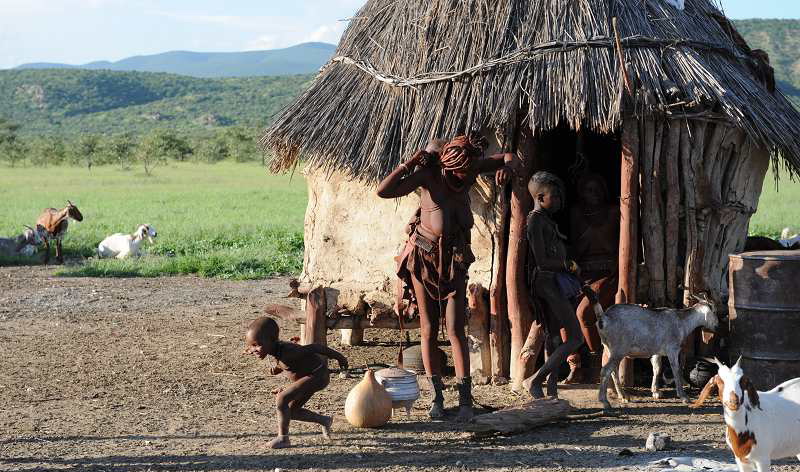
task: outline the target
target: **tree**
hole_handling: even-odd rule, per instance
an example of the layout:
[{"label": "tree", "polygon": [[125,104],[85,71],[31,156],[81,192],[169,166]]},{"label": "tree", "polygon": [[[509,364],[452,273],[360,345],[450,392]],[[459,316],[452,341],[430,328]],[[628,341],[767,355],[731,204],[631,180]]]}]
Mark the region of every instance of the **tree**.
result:
[{"label": "tree", "polygon": [[17,132],[20,126],[7,120],[7,119],[0,117],[0,158],[9,162],[10,166],[13,167],[24,159],[26,149],[24,145],[18,137]]},{"label": "tree", "polygon": [[66,153],[66,148],[63,139],[57,136],[43,136],[33,142],[30,154],[30,160],[33,165],[45,167],[50,164],[57,165],[63,163]]},{"label": "tree", "polygon": [[227,142],[224,137],[215,135],[199,142],[197,146],[196,160],[211,164],[224,160],[229,156],[229,151]]},{"label": "tree", "polygon": [[176,135],[172,130],[153,130],[144,137],[136,153],[137,159],[143,166],[147,175],[151,175],[152,170],[158,166],[166,163],[168,159],[173,159],[179,161],[184,161],[193,151],[191,147],[185,139]]},{"label": "tree", "polygon": [[130,169],[132,161],[137,145],[133,138],[130,134],[121,134],[113,137],[105,143],[104,153],[108,156],[108,161],[117,163],[122,169],[126,170]]},{"label": "tree", "polygon": [[232,157],[235,162],[245,162],[257,160],[259,156],[253,132],[243,127],[232,127],[225,130],[225,137],[227,144],[229,157]]},{"label": "tree", "polygon": [[78,165],[85,163],[86,167],[90,170],[95,161],[98,156],[101,146],[100,139],[97,135],[89,134],[85,134],[80,136],[72,151],[70,158],[71,163]]}]

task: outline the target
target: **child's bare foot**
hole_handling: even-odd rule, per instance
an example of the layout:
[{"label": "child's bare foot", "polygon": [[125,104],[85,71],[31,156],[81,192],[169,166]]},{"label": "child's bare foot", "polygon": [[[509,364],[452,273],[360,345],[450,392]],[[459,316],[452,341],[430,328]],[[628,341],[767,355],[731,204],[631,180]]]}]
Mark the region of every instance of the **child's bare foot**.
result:
[{"label": "child's bare foot", "polygon": [[321,424],[322,428],[322,434],[325,440],[331,441],[331,430],[332,424],[334,420],[332,416],[328,416],[330,417],[324,417],[327,419]]},{"label": "child's bare foot", "polygon": [[272,440],[267,443],[267,446],[272,449],[277,449],[289,447],[290,445],[289,436],[282,436],[278,435]]}]

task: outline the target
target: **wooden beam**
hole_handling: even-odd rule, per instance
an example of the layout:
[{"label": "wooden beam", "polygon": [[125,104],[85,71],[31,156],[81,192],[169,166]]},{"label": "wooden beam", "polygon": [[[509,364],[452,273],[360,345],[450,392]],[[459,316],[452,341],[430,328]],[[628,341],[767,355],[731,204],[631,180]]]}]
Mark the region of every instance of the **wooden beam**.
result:
[{"label": "wooden beam", "polygon": [[668,146],[665,155],[664,164],[666,168],[667,196],[666,208],[665,245],[666,294],[667,302],[671,307],[679,307],[678,295],[679,275],[678,270],[678,244],[676,236],[679,235],[680,223],[679,216],[682,191],[680,186],[679,171],[679,166],[681,138],[681,128],[684,123],[680,120],[670,120],[667,140]]},{"label": "wooden beam", "polygon": [[[624,119],[622,135],[620,216],[619,265],[619,286],[616,298],[616,303],[636,303],[636,289],[639,241],[638,235],[639,213],[639,164],[640,138],[637,120],[633,117],[628,117]],[[632,363],[630,359],[624,359],[620,366],[619,376],[624,387],[632,384]]]},{"label": "wooden beam", "polygon": [[523,362],[520,355],[532,323],[532,315],[525,273],[525,263],[528,250],[525,243],[525,231],[527,215],[531,208],[531,199],[527,187],[528,182],[533,172],[536,148],[530,130],[525,130],[522,134],[518,151],[515,157],[517,161],[517,172],[512,181],[512,191],[510,203],[510,220],[507,261],[507,283],[508,311],[511,335],[510,372],[512,380],[512,390],[522,390],[522,382],[533,369],[533,361]]}]

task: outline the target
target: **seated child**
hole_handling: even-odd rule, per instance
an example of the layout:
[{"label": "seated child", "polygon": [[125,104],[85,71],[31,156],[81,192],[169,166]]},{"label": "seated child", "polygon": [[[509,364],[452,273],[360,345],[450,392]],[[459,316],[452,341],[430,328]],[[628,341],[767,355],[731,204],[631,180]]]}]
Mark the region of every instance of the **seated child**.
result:
[{"label": "seated child", "polygon": [[284,448],[290,445],[288,433],[290,420],[294,420],[319,424],[326,439],[330,439],[330,435],[333,418],[315,413],[303,407],[313,394],[327,387],[330,379],[327,363],[327,359],[323,360],[320,356],[336,359],[343,370],[348,369],[348,361],[342,354],[326,347],[314,344],[304,346],[279,341],[279,327],[273,319],[266,317],[261,317],[250,323],[246,336],[246,348],[245,353],[255,355],[263,359],[269,354],[277,360],[277,366],[270,367],[270,374],[277,375],[286,370],[287,377],[294,383],[276,393],[276,406],[279,420],[277,437],[268,443],[269,448]]},{"label": "seated child", "polygon": [[[550,354],[542,367],[523,384],[534,398],[542,398],[544,394],[542,387],[543,382],[551,373],[555,374],[568,356],[582,345],[584,340],[576,315],[576,302],[582,286],[575,275],[579,270],[575,262],[567,258],[566,237],[560,232],[556,223],[552,216],[562,209],[564,201],[564,186],[560,178],[550,172],[537,172],[530,180],[528,188],[534,201],[534,210],[529,214],[526,229],[532,273],[529,278],[533,297],[541,301],[546,308],[544,326],[553,327],[556,331],[561,328],[565,329],[567,339]],[[548,395],[557,395],[555,383],[551,381],[548,385]]]}]

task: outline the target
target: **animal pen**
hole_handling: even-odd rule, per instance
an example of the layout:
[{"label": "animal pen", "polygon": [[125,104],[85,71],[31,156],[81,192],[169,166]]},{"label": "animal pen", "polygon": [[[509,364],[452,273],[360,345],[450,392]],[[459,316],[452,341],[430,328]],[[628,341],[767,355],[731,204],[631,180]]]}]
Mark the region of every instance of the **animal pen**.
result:
[{"label": "animal pen", "polygon": [[666,0],[480,0],[449,2],[369,0],[350,22],[333,59],[320,72],[307,91],[280,114],[261,140],[273,172],[289,171],[304,161],[309,190],[302,283],[310,289],[305,341],[324,342],[326,329],[350,329],[355,343],[364,327],[398,327],[392,308],[395,276],[394,257],[405,239],[404,226],[419,204],[415,194],[393,202],[378,199],[374,184],[432,138],[448,138],[466,130],[479,130],[492,139],[492,151],[513,151],[520,170],[506,189],[482,178],[470,196],[474,217],[472,247],[477,259],[470,272],[472,317],[468,329],[481,359],[473,368],[489,378],[512,378],[517,384],[534,366],[518,359],[534,318],[525,279],[525,219],[532,205],[525,185],[536,170],[552,170],[569,182],[569,169],[581,163],[607,179],[611,196],[618,198],[621,218],[619,245],[619,300],[673,308],[682,306],[690,295],[707,292],[721,310],[728,296],[728,256],[742,251],[770,162],[795,174],[800,167],[800,115],[775,87],[772,70],[763,51],[751,50],[714,3],[708,0],[686,0],[683,10]]}]

